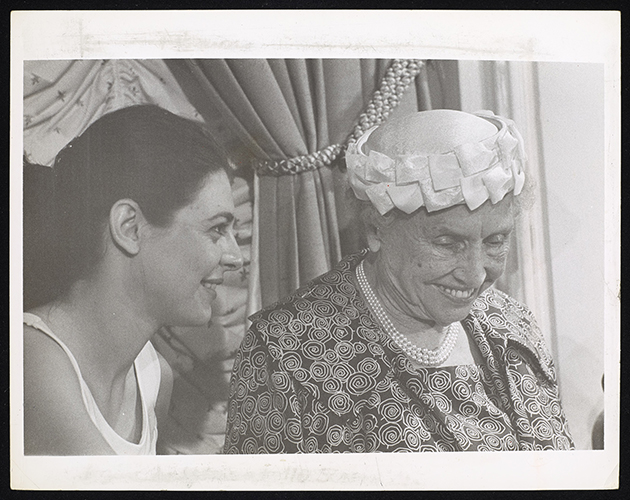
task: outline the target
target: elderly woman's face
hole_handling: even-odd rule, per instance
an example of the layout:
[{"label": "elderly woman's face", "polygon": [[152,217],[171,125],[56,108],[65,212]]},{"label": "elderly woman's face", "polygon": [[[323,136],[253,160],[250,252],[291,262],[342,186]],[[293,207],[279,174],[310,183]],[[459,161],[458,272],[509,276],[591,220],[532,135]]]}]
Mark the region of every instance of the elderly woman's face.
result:
[{"label": "elderly woman's face", "polygon": [[472,212],[464,205],[458,205],[441,211],[429,213],[421,209],[408,219],[397,220],[390,226],[379,230],[380,249],[378,253],[376,270],[381,291],[404,313],[416,319],[432,320],[441,326],[464,319],[470,311],[472,303],[478,296],[500,277],[504,270],[509,248],[509,237],[514,225],[512,198],[509,194],[505,199],[494,205],[488,202]]}]

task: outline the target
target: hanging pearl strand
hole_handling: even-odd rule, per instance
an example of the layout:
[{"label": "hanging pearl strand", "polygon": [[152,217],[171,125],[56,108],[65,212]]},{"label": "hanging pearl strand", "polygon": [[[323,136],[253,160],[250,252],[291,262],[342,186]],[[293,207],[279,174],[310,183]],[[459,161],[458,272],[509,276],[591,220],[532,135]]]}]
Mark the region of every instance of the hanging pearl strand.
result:
[{"label": "hanging pearl strand", "polygon": [[457,341],[459,330],[457,322],[453,323],[448,327],[446,335],[441,345],[435,350],[431,350],[419,347],[414,344],[397,330],[385,312],[370,285],[365,275],[362,262],[356,267],[356,276],[362,291],[366,298],[371,308],[375,313],[382,326],[400,348],[411,358],[425,366],[433,367],[441,365],[451,354]]}]

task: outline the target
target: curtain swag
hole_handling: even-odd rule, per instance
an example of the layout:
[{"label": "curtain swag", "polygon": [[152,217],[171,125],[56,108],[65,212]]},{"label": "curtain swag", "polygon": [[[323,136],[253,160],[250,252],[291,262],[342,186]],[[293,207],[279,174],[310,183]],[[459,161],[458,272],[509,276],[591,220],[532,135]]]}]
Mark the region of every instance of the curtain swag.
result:
[{"label": "curtain swag", "polygon": [[379,89],[375,91],[373,96],[365,111],[360,115],[351,133],[343,144],[334,144],[315,152],[291,158],[280,160],[267,160],[255,159],[251,164],[259,176],[279,176],[296,174],[318,169],[331,164],[338,156],[344,152],[348,145],[356,141],[365,131],[374,126],[383,123],[397,106],[406,90],[420,72],[425,63],[422,59],[394,59],[381,81]]}]

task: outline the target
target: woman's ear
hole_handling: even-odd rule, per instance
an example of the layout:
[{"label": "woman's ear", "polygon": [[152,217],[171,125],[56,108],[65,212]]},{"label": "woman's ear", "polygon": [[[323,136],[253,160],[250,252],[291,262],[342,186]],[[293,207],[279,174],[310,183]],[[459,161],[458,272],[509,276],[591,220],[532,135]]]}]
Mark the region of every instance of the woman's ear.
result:
[{"label": "woman's ear", "polygon": [[377,253],[380,249],[381,244],[381,240],[379,232],[379,228],[371,224],[367,225],[367,233],[366,237],[369,250],[373,253]]},{"label": "woman's ear", "polygon": [[130,255],[136,255],[140,249],[140,229],[145,220],[139,205],[134,201],[130,199],[121,199],[111,206],[109,220],[109,227],[111,236],[116,246],[123,250]]}]

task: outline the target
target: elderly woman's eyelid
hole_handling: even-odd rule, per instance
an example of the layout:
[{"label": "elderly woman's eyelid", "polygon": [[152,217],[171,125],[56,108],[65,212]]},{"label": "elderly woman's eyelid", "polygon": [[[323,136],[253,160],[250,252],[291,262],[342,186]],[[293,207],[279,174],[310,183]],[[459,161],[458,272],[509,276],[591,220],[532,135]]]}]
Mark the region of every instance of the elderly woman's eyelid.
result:
[{"label": "elderly woman's eyelid", "polygon": [[435,238],[433,241],[439,245],[450,245],[458,243],[460,240],[452,235],[440,235]]}]

